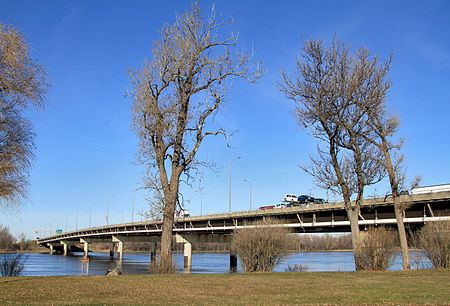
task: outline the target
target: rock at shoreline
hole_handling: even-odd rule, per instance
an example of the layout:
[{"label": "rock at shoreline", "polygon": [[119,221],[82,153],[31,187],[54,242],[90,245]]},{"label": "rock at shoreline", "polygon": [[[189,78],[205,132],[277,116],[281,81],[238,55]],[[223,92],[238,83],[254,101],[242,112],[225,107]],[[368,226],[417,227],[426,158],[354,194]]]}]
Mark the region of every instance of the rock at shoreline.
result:
[{"label": "rock at shoreline", "polygon": [[107,271],[106,275],[111,276],[121,275],[122,274],[120,269],[118,268],[114,268],[116,269],[111,269]]}]

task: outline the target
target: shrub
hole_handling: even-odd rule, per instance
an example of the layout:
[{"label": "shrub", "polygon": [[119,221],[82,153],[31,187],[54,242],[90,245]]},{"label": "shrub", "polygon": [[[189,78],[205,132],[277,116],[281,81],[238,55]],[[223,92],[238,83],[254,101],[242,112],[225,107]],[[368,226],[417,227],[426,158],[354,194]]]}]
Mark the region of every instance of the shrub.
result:
[{"label": "shrub", "polygon": [[268,220],[250,224],[246,227],[237,230],[234,234],[232,240],[232,248],[238,256],[244,271],[245,272],[272,271],[281,261],[287,254],[287,250],[291,239],[287,228],[283,227],[272,220]]},{"label": "shrub", "polygon": [[166,274],[173,273],[176,269],[176,263],[174,259],[170,265],[161,265],[160,257],[155,260],[152,260],[150,266],[150,273],[153,274]]},{"label": "shrub", "polygon": [[300,265],[294,264],[293,266],[289,265],[287,267],[285,270],[287,272],[307,272],[308,270],[308,266],[306,265]]},{"label": "shrub", "polygon": [[7,253],[9,254],[4,254],[2,259],[0,263],[0,275],[3,276],[10,277],[19,276],[23,270],[26,257],[23,253]]},{"label": "shrub", "polygon": [[355,258],[360,264],[360,270],[374,270],[378,271],[387,270],[392,264],[395,258],[394,248],[395,246],[395,236],[393,232],[387,231],[383,226],[378,228],[370,228],[368,231],[361,233],[361,244],[356,251],[354,249]]},{"label": "shrub", "polygon": [[418,242],[418,246],[424,250],[426,256],[436,269],[442,268],[449,269],[450,267],[450,221],[445,221],[443,222],[430,222],[424,225],[422,229],[418,234],[417,238]]}]

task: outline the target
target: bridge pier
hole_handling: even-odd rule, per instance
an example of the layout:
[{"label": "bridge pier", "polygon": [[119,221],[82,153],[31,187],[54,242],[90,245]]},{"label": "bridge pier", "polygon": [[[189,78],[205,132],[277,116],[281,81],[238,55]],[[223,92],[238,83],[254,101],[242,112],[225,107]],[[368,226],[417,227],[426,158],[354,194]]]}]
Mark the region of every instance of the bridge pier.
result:
[{"label": "bridge pier", "polygon": [[156,248],[157,246],[156,242],[152,242],[150,247],[151,263],[155,263],[156,261]]},{"label": "bridge pier", "polygon": [[114,257],[115,247],[115,243],[113,242],[111,243],[110,244],[110,257]]},{"label": "bridge pier", "polygon": [[184,268],[190,270],[192,266],[192,244],[190,240],[195,240],[194,236],[188,235],[184,235],[176,234],[176,242],[179,243],[183,243],[184,263]]},{"label": "bridge pier", "polygon": [[[182,234],[176,234],[176,243],[183,243],[184,249],[183,247],[184,253],[184,267],[189,270],[191,269],[192,265],[192,243],[230,243],[229,235],[217,234],[206,234],[206,235],[188,234],[180,235]],[[231,259],[232,257],[230,252],[230,268],[233,266],[235,270],[237,264],[237,260],[235,254],[233,261],[234,265],[231,264],[232,263]]]},{"label": "bridge pier", "polygon": [[89,244],[90,243],[86,242],[84,244],[84,258],[87,258],[88,256],[89,249],[88,248]]},{"label": "bridge pier", "polygon": [[53,246],[54,245],[50,243],[46,244],[48,245],[50,250],[50,254],[53,255],[54,251]]},{"label": "bridge pier", "polygon": [[230,271],[231,271],[235,272],[237,268],[237,256],[235,252],[231,250],[230,251]]},{"label": "bridge pier", "polygon": [[113,243],[118,243],[117,254],[118,252],[118,260],[121,261],[123,260],[123,251],[125,239],[124,237],[114,236],[112,236],[112,239]]},{"label": "bridge pier", "polygon": [[66,256],[71,254],[71,246],[75,244],[75,242],[71,241],[60,241],[60,242],[63,246],[63,255]]}]

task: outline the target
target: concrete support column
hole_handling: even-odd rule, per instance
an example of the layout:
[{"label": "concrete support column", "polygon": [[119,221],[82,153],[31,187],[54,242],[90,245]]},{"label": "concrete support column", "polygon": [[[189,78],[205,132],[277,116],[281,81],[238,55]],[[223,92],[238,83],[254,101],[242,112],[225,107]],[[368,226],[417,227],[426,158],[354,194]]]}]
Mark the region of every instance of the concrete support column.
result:
[{"label": "concrete support column", "polygon": [[119,241],[118,244],[118,257],[119,261],[122,261],[123,259],[123,241]]},{"label": "concrete support column", "polygon": [[87,258],[88,256],[88,248],[89,244],[88,242],[84,242],[84,257]]},{"label": "concrete support column", "polygon": [[235,252],[231,250],[230,251],[230,270],[234,272],[235,270],[236,272],[237,266],[237,256]]},{"label": "concrete support column", "polygon": [[112,241],[113,243],[117,243],[118,245],[117,251],[118,255],[118,260],[121,261],[123,260],[123,250],[124,242],[126,241],[126,237],[124,237],[112,236]]},{"label": "concrete support column", "polygon": [[194,236],[190,235],[184,235],[176,234],[175,236],[177,244],[178,243],[183,243],[184,248],[184,267],[189,270],[191,269],[192,263],[192,240],[195,240]]},{"label": "concrete support column", "polygon": [[63,245],[63,256],[67,256],[69,252],[69,245],[67,243],[63,242],[60,243]]},{"label": "concrete support column", "polygon": [[150,246],[151,262],[151,263],[155,263],[156,261],[156,242],[152,242]]},{"label": "concrete support column", "polygon": [[192,265],[192,244],[188,241],[187,240],[184,244],[184,268],[186,268],[190,270]]},{"label": "concrete support column", "polygon": [[54,252],[53,245],[52,244],[48,244],[50,248],[50,254],[52,255]]},{"label": "concrete support column", "polygon": [[110,244],[110,257],[114,257],[115,245],[114,241],[113,243]]}]

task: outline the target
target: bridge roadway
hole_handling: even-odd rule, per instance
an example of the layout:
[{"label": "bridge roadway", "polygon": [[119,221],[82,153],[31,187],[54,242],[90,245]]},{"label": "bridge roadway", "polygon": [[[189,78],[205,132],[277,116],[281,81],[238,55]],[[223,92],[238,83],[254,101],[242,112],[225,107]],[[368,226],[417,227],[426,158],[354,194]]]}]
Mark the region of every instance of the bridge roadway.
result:
[{"label": "bridge roadway", "polygon": [[[283,226],[289,227],[295,233],[350,232],[350,225],[342,202],[333,203],[313,204],[297,207],[276,208],[267,210],[258,210],[178,218],[175,218],[174,231],[176,242],[184,244],[185,268],[190,268],[192,259],[191,244],[197,242],[229,243],[231,235],[234,230],[250,226],[252,222],[268,218],[276,219]],[[151,260],[155,260],[156,250],[156,244],[160,239],[162,221],[144,221],[83,229],[38,239],[38,244],[49,247],[52,255],[56,249],[61,249],[64,255],[70,254],[70,246],[83,244],[84,255],[88,257],[89,243],[109,243],[111,247],[109,255],[114,256],[115,245],[117,244],[118,259],[123,260],[123,243],[128,242],[151,242]],[[450,191],[409,195],[401,195],[402,200],[409,205],[404,214],[404,224],[412,230],[419,228],[426,222],[450,220]],[[389,227],[396,227],[392,197],[382,198],[364,199],[359,219],[360,228],[364,231],[367,227],[381,225]],[[233,269],[237,263],[235,254],[230,254],[230,264]]]}]

